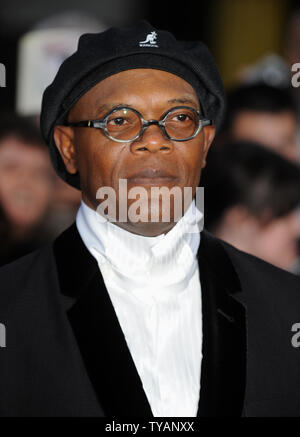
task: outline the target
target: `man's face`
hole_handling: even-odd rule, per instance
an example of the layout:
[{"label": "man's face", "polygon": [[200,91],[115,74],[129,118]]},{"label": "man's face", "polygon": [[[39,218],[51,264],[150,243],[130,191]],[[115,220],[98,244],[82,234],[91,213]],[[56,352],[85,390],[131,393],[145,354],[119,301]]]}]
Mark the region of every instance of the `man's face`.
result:
[{"label": "man's face", "polygon": [[293,210],[287,214],[281,217],[272,217],[268,220],[253,214],[241,205],[236,205],[226,210],[222,220],[214,231],[215,235],[230,244],[243,251],[251,254],[283,269],[291,270],[299,257],[298,242],[300,235],[300,214],[298,210]]},{"label": "man's face", "polygon": [[[102,130],[91,128],[76,128],[57,126],[55,130],[55,141],[70,174],[79,171],[84,202],[95,210],[100,203],[96,196],[97,190],[101,187],[112,187],[116,194],[118,213],[119,203],[119,179],[126,179],[128,190],[137,186],[145,188],[148,195],[149,217],[151,208],[151,187],[165,186],[170,189],[177,186],[183,191],[183,187],[192,187],[193,195],[199,183],[201,170],[205,165],[206,154],[214,136],[214,127],[210,126],[203,128],[199,135],[189,141],[179,142],[167,139],[157,125],[151,125],[140,138],[129,143],[118,143],[106,137]],[[136,69],[122,72],[109,77],[99,83],[86,93],[74,106],[70,111],[68,121],[73,122],[84,120],[103,118],[109,110],[120,105],[132,107],[141,113],[145,120],[159,120],[164,113],[176,106],[188,106],[199,110],[199,103],[196,93],[191,85],[176,75],[162,71],[149,69]],[[174,224],[174,205],[171,204],[171,221],[167,223],[123,222],[116,223],[131,232],[143,235],[157,235],[170,229]],[[151,178],[135,174],[145,170],[152,170]],[[128,199],[128,209],[136,199]],[[155,172],[160,172],[165,175],[155,177]]]},{"label": "man's face", "polygon": [[37,225],[44,215],[49,205],[53,188],[53,172],[47,149],[43,150],[39,145],[30,144],[26,144],[14,136],[9,136],[1,141],[0,148],[0,200],[5,213],[12,224],[17,228],[29,229]]},{"label": "man's face", "polygon": [[275,219],[269,224],[265,226],[257,226],[257,235],[255,239],[256,241],[256,246],[255,255],[283,269],[290,270],[293,266],[299,256],[298,249],[298,240],[300,236],[300,217],[298,211],[291,211],[288,215]]},{"label": "man's face", "polygon": [[286,158],[296,162],[297,159],[297,148],[296,144],[297,128],[297,122],[296,117],[291,111],[284,111],[277,113],[263,113],[251,111],[241,111],[234,119],[231,131],[232,137],[237,140],[248,140],[258,142],[269,147]]}]

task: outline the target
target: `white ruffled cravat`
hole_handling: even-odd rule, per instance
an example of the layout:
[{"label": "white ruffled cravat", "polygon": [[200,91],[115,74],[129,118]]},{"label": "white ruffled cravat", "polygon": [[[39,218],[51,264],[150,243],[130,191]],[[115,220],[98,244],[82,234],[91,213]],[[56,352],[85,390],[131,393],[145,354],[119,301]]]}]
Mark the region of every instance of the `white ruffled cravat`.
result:
[{"label": "white ruffled cravat", "polygon": [[202,216],[192,203],[184,215],[168,233],[153,237],[145,237],[131,233],[106,220],[82,202],[76,220],[78,230],[87,248],[97,261],[128,346],[140,376],[154,416],[196,416],[200,385],[200,373],[202,334],[202,322],[200,285],[198,267],[196,256],[200,241],[198,223]]}]

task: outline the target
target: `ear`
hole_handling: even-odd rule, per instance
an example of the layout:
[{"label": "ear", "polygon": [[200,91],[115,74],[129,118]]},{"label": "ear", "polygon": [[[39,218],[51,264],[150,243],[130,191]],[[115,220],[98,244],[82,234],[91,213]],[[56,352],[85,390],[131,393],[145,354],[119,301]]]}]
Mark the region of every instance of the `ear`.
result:
[{"label": "ear", "polygon": [[67,126],[57,125],[54,129],[54,138],[56,146],[62,158],[68,172],[72,174],[77,173],[78,169],[76,159],[76,153],[74,145],[74,132],[72,128]]},{"label": "ear", "polygon": [[213,140],[215,136],[216,127],[212,125],[213,126],[205,126],[203,129],[203,135],[204,139],[203,150],[202,163],[201,167],[204,168],[206,165],[206,159],[208,151]]}]

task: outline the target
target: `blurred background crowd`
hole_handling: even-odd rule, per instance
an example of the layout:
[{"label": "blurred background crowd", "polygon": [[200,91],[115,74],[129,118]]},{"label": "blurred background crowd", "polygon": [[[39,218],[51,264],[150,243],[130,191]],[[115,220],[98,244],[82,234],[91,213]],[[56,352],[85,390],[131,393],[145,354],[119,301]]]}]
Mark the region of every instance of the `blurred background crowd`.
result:
[{"label": "blurred background crowd", "polygon": [[292,86],[292,65],[300,62],[300,2],[292,0],[216,0],[192,2],[161,2],[141,0],[63,0],[47,2],[36,0],[1,0],[0,19],[0,62],[6,67],[6,87],[0,88],[0,265],[7,263],[51,240],[73,222],[80,202],[80,192],[69,186],[57,176],[51,166],[48,151],[39,133],[39,114],[43,90],[52,80],[62,61],[76,50],[78,38],[82,33],[102,31],[113,25],[129,25],[140,19],[148,19],[155,27],[172,31],[178,39],[205,41],[213,53],[222,76],[227,94],[227,110],[223,125],[209,153],[207,164],[202,176],[201,185],[205,187],[205,226],[209,231],[240,249],[260,257],[284,269],[300,275],[300,88]]}]

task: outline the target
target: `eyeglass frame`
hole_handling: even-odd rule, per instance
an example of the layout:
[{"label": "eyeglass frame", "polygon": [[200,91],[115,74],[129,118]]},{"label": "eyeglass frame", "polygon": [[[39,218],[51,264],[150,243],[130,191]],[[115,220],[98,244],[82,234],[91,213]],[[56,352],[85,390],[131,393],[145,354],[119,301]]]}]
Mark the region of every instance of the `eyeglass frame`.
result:
[{"label": "eyeglass frame", "polygon": [[[152,125],[156,125],[160,128],[163,133],[169,140],[181,142],[190,140],[194,138],[199,134],[203,127],[214,124],[212,120],[203,118],[202,117],[199,111],[192,107],[184,106],[177,106],[170,109],[165,113],[162,116],[160,120],[145,120],[140,112],[133,108],[125,106],[120,106],[114,108],[107,113],[102,119],[98,120],[90,120],[75,122],[67,122],[63,125],[71,127],[89,127],[99,129],[101,129],[108,138],[114,141],[121,143],[127,143],[132,142],[136,140],[141,137],[147,128]],[[115,112],[122,110],[123,109],[131,110],[136,113],[139,117],[142,123],[141,131],[133,138],[128,140],[120,140],[112,137],[107,130],[107,120],[109,116]],[[199,122],[199,125],[193,135],[184,139],[177,139],[170,136],[167,132],[164,123],[170,113],[179,109],[187,109],[191,110],[197,114]]]}]

